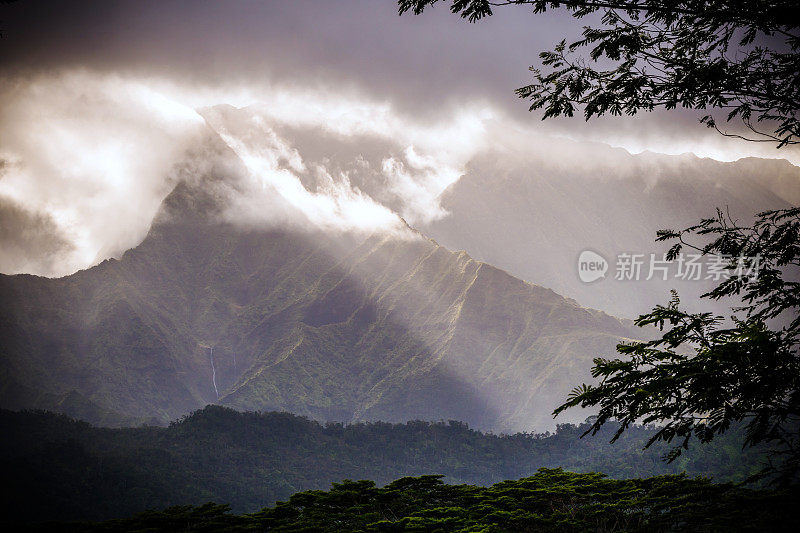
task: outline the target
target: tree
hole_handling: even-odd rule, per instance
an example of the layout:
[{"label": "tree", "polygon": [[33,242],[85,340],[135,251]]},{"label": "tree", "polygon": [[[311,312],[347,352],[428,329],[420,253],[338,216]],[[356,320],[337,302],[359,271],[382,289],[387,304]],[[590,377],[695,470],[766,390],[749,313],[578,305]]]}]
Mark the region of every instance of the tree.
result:
[{"label": "tree", "polygon": [[[726,258],[730,276],[703,297],[741,299],[729,321],[711,314],[681,311],[678,296],[637,319],[637,326],[657,326],[664,334],[652,341],[621,344],[616,348],[625,359],[595,359],[592,373],[600,384],[579,386],[553,414],[574,406],[599,407],[599,414],[585,434],[595,433],[610,419],[621,422],[612,442],[636,421],[662,425],[648,443],[680,441],[666,458],[673,461],[694,437],[706,443],[735,423],[746,424],[746,445],[769,444],[780,457],[763,472],[778,471],[784,480],[795,479],[800,468],[800,358],[798,340],[800,325],[800,285],[796,273],[800,266],[800,208],[760,212],[751,226],[742,226],[722,212],[682,231],[659,231],[658,241],[677,240],[668,255],[674,260],[685,246]],[[531,66],[535,82],[516,91],[519,96],[531,101],[530,110],[543,109],[543,117],[572,116],[580,109],[587,120],[605,114],[617,115],[680,107],[712,111],[700,120],[723,134],[753,141],[773,143],[779,148],[800,143],[800,7],[795,0],[566,0],[452,0],[450,10],[473,23],[492,14],[496,5],[527,5],[535,14],[563,7],[576,18],[600,15],[601,27],[585,27],[581,38],[569,44],[564,41],[539,56],[548,73]],[[399,0],[399,11],[419,14],[439,0]],[[713,113],[724,112],[725,121],[739,120],[746,130],[744,134],[721,131]],[[703,245],[688,242],[690,235],[711,240]]]},{"label": "tree", "polygon": [[[588,119],[606,114],[618,115],[679,107],[717,111],[729,122],[737,118],[744,127],[732,132],[722,131],[713,112],[700,121],[726,135],[759,142],[773,142],[779,147],[800,143],[800,70],[800,5],[794,0],[497,0],[452,0],[450,10],[473,23],[491,15],[494,7],[506,5],[527,5],[535,14],[564,7],[576,18],[600,15],[601,27],[584,27],[582,36],[569,44],[565,40],[540,55],[542,65],[551,69],[546,72],[531,66],[535,82],[515,90],[519,97],[530,100],[530,110],[544,110],[543,117],[572,116],[579,111]],[[398,0],[399,12],[419,14],[439,0]]]},{"label": "tree", "polygon": [[[782,481],[793,481],[800,466],[800,440],[797,433],[800,420],[800,285],[800,207],[759,213],[753,226],[740,226],[723,213],[681,231],[661,230],[658,241],[677,240],[667,254],[674,260],[686,245],[706,255],[713,254],[724,259],[730,276],[702,297],[715,299],[734,298],[741,301],[729,323],[710,313],[689,313],[680,309],[676,292],[667,306],[659,306],[636,320],[637,326],[656,326],[665,333],[652,341],[619,344],[617,349],[626,359],[595,359],[592,376],[601,380],[598,385],[581,385],[554,414],[574,406],[599,407],[599,414],[585,434],[597,432],[609,419],[621,422],[612,442],[635,422],[662,424],[647,443],[679,441],[666,458],[675,459],[693,436],[705,443],[729,429],[732,423],[745,423],[746,430],[745,445],[768,444],[775,459],[761,474],[777,473]],[[702,247],[688,241],[689,235],[714,237]]]}]

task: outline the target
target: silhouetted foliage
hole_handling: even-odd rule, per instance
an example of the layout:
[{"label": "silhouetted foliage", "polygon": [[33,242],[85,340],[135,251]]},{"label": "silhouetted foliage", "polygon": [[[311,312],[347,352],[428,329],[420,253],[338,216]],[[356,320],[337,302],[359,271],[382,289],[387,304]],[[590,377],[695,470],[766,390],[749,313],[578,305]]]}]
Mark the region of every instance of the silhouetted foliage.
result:
[{"label": "silhouetted foliage", "polygon": [[[575,18],[600,18],[600,27],[585,26],[581,37],[568,44],[564,39],[551,50],[540,54],[541,61],[550,71],[532,67],[535,83],[517,89],[517,95],[531,101],[530,110],[544,109],[544,118],[583,113],[587,120],[594,116],[632,114],[657,108],[715,109],[722,111],[727,122],[738,118],[747,129],[746,134],[722,133],[755,141],[776,143],[778,147],[799,143],[800,75],[800,8],[795,0],[752,1],[748,0],[561,0],[451,0],[450,10],[473,22],[492,15],[494,6],[525,5],[535,14],[564,7]],[[419,13],[439,0],[398,0],[399,12]],[[711,114],[701,118],[703,122],[719,131],[717,119]]]},{"label": "silhouetted foliage", "polygon": [[176,507],[141,514],[130,519],[91,524],[47,525],[53,531],[312,531],[329,532],[352,531],[394,532],[401,531],[496,531],[522,532],[545,531],[569,532],[608,531],[650,532],[671,531],[793,531],[800,526],[795,504],[797,493],[751,490],[711,483],[703,478],[692,479],[681,475],[612,481],[597,473],[577,474],[557,469],[541,469],[532,476],[515,481],[505,481],[489,487],[444,484],[438,476],[404,477],[380,488],[373,482],[344,480],[327,491],[314,490],[294,494],[288,500],[250,515],[233,516],[224,505],[207,504],[198,508]]},{"label": "silhouetted foliage", "polygon": [[[800,267],[800,208],[760,213],[752,226],[741,226],[720,212],[714,217],[681,231],[661,231],[657,240],[677,240],[667,257],[674,260],[685,246],[724,258],[729,276],[721,278],[719,285],[702,297],[716,299],[731,297],[742,300],[729,324],[710,313],[689,313],[679,308],[679,300],[675,292],[671,302],[639,317],[636,322],[640,326],[656,325],[665,333],[653,341],[620,344],[617,349],[625,359],[595,359],[592,375],[601,380],[598,386],[584,385],[576,389],[568,400],[556,410],[557,414],[572,406],[600,406],[600,412],[589,431],[595,432],[611,419],[621,422],[613,439],[618,438],[626,428],[638,422],[663,424],[648,442],[679,440],[667,459],[677,458],[693,436],[706,443],[736,423],[744,422],[746,429],[745,445],[772,444],[775,461],[762,474],[778,474],[781,482],[796,481],[800,459],[800,349],[800,284],[796,281]],[[690,244],[686,238],[692,235],[713,238],[705,245]]]}]

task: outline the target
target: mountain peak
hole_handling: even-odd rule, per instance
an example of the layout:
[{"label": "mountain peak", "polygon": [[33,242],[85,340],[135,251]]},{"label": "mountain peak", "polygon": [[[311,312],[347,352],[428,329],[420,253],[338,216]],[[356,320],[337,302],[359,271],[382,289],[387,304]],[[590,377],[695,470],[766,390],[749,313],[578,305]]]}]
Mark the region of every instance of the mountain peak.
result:
[{"label": "mountain peak", "polygon": [[[148,238],[121,259],[63,279],[5,280],[0,289],[6,315],[2,323],[4,380],[16,379],[31,391],[76,392],[92,404],[130,418],[154,417],[167,421],[211,402],[240,409],[283,410],[322,420],[358,420],[459,419],[484,429],[507,430],[551,427],[552,403],[530,402],[540,391],[554,402],[555,394],[565,394],[580,376],[555,370],[556,359],[588,369],[591,358],[630,334],[630,329],[583,310],[547,289],[525,283],[503,271],[421,238],[315,232],[279,227],[244,227],[208,218],[219,206],[214,197],[188,183],[176,186]],[[37,403],[33,392],[26,407],[59,407]],[[20,305],[21,284],[25,284],[25,306]]]}]

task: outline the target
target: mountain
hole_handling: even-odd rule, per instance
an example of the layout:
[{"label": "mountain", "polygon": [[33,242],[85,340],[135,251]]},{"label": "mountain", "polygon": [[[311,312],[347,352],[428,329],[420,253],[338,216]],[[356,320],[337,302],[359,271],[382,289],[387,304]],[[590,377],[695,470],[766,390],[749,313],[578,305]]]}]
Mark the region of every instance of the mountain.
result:
[{"label": "mountain", "polygon": [[[616,343],[643,333],[626,322],[584,307],[545,288],[525,282],[492,265],[475,260],[464,252],[453,252],[410,229],[369,234],[347,231],[319,231],[294,225],[237,223],[223,217],[226,199],[221,193],[242,165],[222,143],[215,144],[228,162],[206,168],[203,179],[183,180],[167,198],[145,241],[122,256],[57,280],[27,275],[0,275],[0,406],[7,408],[48,408],[108,425],[170,420],[214,402],[243,410],[283,410],[321,420],[462,420],[477,428],[501,431],[552,428],[551,411],[574,386],[588,379],[592,357],[611,354]],[[584,418],[586,413],[574,412],[571,420]]]},{"label": "mountain", "polygon": [[[659,261],[671,244],[654,242],[658,229],[683,229],[715,215],[716,207],[740,223],[747,223],[757,212],[800,205],[800,169],[783,160],[745,159],[729,163],[689,155],[669,156],[650,153],[635,155],[606,146],[572,143],[566,140],[532,143],[524,150],[491,149],[470,161],[464,174],[441,195],[440,202],[447,215],[416,227],[449,248],[466,250],[473,258],[493,264],[518,277],[549,287],[587,306],[598,308],[622,317],[634,317],[668,301],[670,289],[676,288],[690,308],[729,313],[729,303],[697,302],[697,297],[714,286],[713,281],[680,279],[675,262],[670,267],[665,281],[660,270],[648,281],[651,253]],[[586,284],[578,277],[578,257],[586,249],[602,255],[610,266],[605,278]],[[619,254],[643,254],[640,281],[615,279]]]},{"label": "mountain", "polygon": [[[222,105],[202,112],[212,129],[236,140],[245,155],[260,155],[285,160],[284,165],[310,191],[324,190],[332,177],[346,176],[346,183],[375,202],[403,215],[414,228],[451,250],[464,250],[474,259],[494,265],[519,278],[549,288],[584,305],[629,319],[668,301],[670,289],[678,289],[684,303],[694,310],[713,310],[729,315],[729,302],[699,302],[697,297],[714,286],[713,280],[682,280],[678,274],[678,264],[669,265],[666,281],[657,270],[648,281],[651,254],[659,261],[670,245],[654,242],[658,229],[683,229],[715,214],[717,207],[740,223],[747,223],[757,212],[800,205],[800,169],[783,159],[746,158],[729,163],[687,154],[676,156],[645,152],[638,155],[602,144],[548,138],[533,131],[516,132],[487,125],[486,143],[455,161],[445,155],[459,146],[456,138],[437,152],[425,152],[412,141],[376,133],[340,134],[335,124],[328,130],[281,123],[262,105],[238,109]],[[601,254],[610,266],[605,278],[586,284],[578,276],[578,257],[585,249]],[[642,262],[639,281],[615,280],[619,254],[640,254]]]},{"label": "mountain", "polygon": [[[388,181],[384,167],[434,178],[426,160],[394,141],[362,135],[355,138],[270,123],[257,109],[221,107],[202,110],[209,133],[180,168],[179,179],[143,241],[122,256],[59,279],[0,274],[0,406],[11,409],[46,408],[105,425],[161,424],[212,402],[244,410],[283,410],[322,420],[462,420],[479,429],[510,431],[553,428],[552,411],[573,387],[588,380],[592,357],[612,355],[616,342],[646,334],[629,323],[583,305],[632,316],[664,301],[670,288],[695,297],[709,286],[709,281],[614,281],[614,255],[665,250],[652,242],[656,229],[691,225],[718,204],[743,221],[754,212],[798,202],[799,171],[784,161],[744,160],[729,164],[687,156],[632,155],[606,146],[543,140],[524,149],[487,147],[437,199],[444,211],[437,216],[417,218],[414,231],[393,213],[432,205],[423,181],[405,183],[411,192]],[[607,279],[583,284],[576,273],[577,255],[586,248],[602,254],[611,264]],[[573,411],[563,420],[581,421],[587,413]]]}]

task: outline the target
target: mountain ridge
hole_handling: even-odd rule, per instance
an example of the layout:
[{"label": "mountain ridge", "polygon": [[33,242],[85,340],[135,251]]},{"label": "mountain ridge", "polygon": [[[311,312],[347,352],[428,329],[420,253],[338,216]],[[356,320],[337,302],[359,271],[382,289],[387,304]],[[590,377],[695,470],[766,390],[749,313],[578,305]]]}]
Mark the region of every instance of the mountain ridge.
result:
[{"label": "mountain ridge", "polygon": [[[652,253],[659,260],[669,245],[655,242],[658,229],[682,229],[714,215],[717,206],[744,225],[756,212],[787,207],[800,201],[800,169],[783,160],[743,159],[730,163],[707,159],[686,160],[674,156],[643,154],[625,156],[596,148],[587,154],[574,153],[568,161],[547,155],[542,148],[533,147],[524,157],[494,150],[472,160],[463,175],[443,192],[439,200],[449,215],[421,224],[419,229],[448,248],[465,249],[478,260],[493,264],[524,280],[533,280],[591,308],[599,308],[617,316],[634,317],[669,299],[669,289],[676,289],[691,308],[729,314],[729,303],[704,301],[700,307],[699,295],[711,289],[711,282],[679,279],[673,263],[668,280],[647,280],[646,263],[638,281],[615,280],[615,259],[620,253],[641,254],[646,262]],[[593,250],[610,263],[605,280],[583,284],[577,274],[577,259],[583,250]]]},{"label": "mountain ridge", "polygon": [[[129,419],[157,419],[165,422],[210,402],[245,409],[281,409],[322,420],[463,419],[477,427],[499,430],[553,426],[549,414],[566,389],[587,377],[590,358],[635,334],[631,326],[601,312],[587,310],[547,289],[524,282],[463,252],[452,252],[415,232],[408,237],[340,233],[334,235],[291,228],[256,228],[213,219],[218,200],[204,187],[181,182],[169,196],[144,241],[121,256],[63,278],[0,276],[3,322],[1,402],[24,407],[59,408],[41,395],[41,391],[64,395],[75,391],[89,402]],[[21,398],[12,398],[16,382],[31,390]],[[546,364],[555,356],[570,364]]]}]

